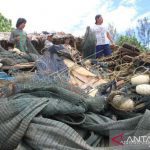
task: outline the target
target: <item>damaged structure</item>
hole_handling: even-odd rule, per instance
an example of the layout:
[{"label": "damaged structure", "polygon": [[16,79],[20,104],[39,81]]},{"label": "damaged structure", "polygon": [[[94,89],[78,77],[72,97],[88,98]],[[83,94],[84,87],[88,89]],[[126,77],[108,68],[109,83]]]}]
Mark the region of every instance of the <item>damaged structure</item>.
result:
[{"label": "damaged structure", "polygon": [[[114,137],[122,134],[124,140],[130,136],[150,136],[149,128],[150,130],[150,113],[150,53],[142,52],[137,48],[125,42],[122,46],[113,47],[113,54],[108,57],[104,57],[97,59],[90,57],[94,50],[94,37],[89,39],[90,31],[83,38],[77,38],[69,34],[59,33],[54,36],[54,45],[45,49],[43,43],[46,36],[38,34],[30,35],[32,43],[36,49],[39,56],[37,60],[33,62],[21,57],[15,52],[11,52],[7,50],[8,46],[7,39],[1,40],[0,55],[1,70],[0,77],[0,149],[5,150],[28,150],[37,149],[41,150],[46,149],[63,150],[80,150],[129,149],[149,149],[149,143],[123,144],[119,138],[115,144]],[[71,49],[68,49],[63,46],[65,36],[71,39]]]}]

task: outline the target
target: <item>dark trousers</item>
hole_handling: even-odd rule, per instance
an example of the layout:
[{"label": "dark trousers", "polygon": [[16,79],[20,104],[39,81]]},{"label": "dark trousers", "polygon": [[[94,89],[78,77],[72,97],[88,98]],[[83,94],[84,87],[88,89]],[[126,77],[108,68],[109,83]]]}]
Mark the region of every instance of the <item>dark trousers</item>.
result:
[{"label": "dark trousers", "polygon": [[108,56],[112,54],[112,51],[109,44],[104,44],[106,45],[97,45],[96,48],[96,58],[99,58],[103,56]]}]

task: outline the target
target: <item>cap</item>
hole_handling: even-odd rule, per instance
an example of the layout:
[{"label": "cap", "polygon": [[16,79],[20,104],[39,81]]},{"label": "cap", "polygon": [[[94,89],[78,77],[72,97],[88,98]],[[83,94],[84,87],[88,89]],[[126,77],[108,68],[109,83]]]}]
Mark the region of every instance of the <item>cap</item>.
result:
[{"label": "cap", "polygon": [[48,36],[47,37],[55,35],[51,33],[50,33],[46,35]]}]

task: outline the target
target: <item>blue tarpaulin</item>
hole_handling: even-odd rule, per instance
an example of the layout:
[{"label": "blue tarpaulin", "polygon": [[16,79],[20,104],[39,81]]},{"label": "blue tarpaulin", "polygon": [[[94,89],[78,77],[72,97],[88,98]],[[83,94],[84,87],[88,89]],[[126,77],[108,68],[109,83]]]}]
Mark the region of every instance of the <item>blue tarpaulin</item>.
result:
[{"label": "blue tarpaulin", "polygon": [[14,80],[14,77],[9,76],[8,74],[2,71],[0,73],[0,80]]}]

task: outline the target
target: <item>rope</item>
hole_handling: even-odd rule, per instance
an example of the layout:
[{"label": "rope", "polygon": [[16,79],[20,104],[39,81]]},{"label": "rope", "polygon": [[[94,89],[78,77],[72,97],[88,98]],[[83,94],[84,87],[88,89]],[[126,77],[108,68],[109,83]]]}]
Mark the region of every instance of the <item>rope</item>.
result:
[{"label": "rope", "polygon": [[142,65],[142,66],[137,67],[133,72],[133,75],[137,73],[135,72],[140,68],[144,68],[146,70],[143,72],[139,74],[144,74],[148,72],[149,70],[150,72],[150,68],[146,68],[146,67]]}]

